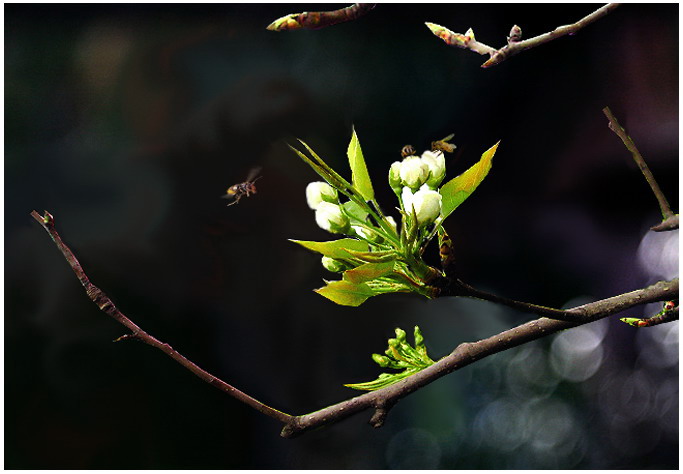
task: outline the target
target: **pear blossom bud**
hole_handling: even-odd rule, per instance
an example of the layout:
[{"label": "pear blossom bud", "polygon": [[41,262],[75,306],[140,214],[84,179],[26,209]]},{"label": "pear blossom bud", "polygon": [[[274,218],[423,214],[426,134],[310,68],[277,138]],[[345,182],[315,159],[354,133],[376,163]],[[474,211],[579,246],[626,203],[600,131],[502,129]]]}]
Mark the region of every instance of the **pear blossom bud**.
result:
[{"label": "pear blossom bud", "polygon": [[405,211],[410,214],[414,210],[417,217],[418,225],[421,227],[433,223],[440,214],[442,198],[440,193],[431,189],[426,183],[414,194],[406,187],[403,191],[402,196]]},{"label": "pear blossom bud", "polygon": [[332,233],[340,233],[344,234],[348,232],[350,228],[350,224],[349,219],[339,206],[328,202],[323,201],[318,204],[316,209],[315,218],[318,225],[322,228]]},{"label": "pear blossom bud", "polygon": [[389,172],[389,182],[390,186],[394,191],[395,193],[399,194],[402,186],[400,172],[402,163],[399,161],[395,161],[391,166]]},{"label": "pear blossom bud", "polygon": [[422,161],[418,156],[408,156],[401,162],[400,173],[400,177],[403,184],[413,189],[419,188],[427,179],[429,175],[429,168],[427,164]]},{"label": "pear blossom bud", "polygon": [[435,189],[441,184],[446,173],[445,157],[442,151],[425,151],[422,155],[421,160],[429,166],[430,174],[428,180],[426,181],[430,188]]},{"label": "pear blossom bud", "polygon": [[344,263],[329,257],[323,255],[322,260],[322,266],[327,270],[331,272],[338,273],[343,271],[346,269],[346,265]]},{"label": "pear blossom bud", "polygon": [[308,205],[311,209],[316,210],[319,204],[322,202],[336,203],[338,199],[337,190],[325,182],[310,182],[306,188],[306,197]]},{"label": "pear blossom bud", "polygon": [[403,208],[409,215],[412,211],[413,194],[411,190],[407,185],[402,189],[401,197]]}]

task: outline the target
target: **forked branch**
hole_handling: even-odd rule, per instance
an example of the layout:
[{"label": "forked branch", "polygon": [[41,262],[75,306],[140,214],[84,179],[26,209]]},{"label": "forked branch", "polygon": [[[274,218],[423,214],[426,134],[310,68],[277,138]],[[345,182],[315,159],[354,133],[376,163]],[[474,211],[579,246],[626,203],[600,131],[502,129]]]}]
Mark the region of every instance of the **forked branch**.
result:
[{"label": "forked branch", "polygon": [[34,210],[31,215],[47,232],[62,253],[86,291],[89,298],[104,312],[129,329],[131,333],[116,340],[136,339],[160,350],[201,379],[262,413],[283,423],[282,436],[288,438],[296,436],[314,428],[335,423],[363,410],[374,409],[370,422],[376,428],[383,424],[391,408],[401,399],[428,384],[456,370],[488,356],[552,334],[556,332],[600,319],[637,305],[664,300],[678,299],[678,279],[658,283],[646,288],[563,311],[557,310],[577,318],[577,322],[543,318],[532,321],[478,342],[460,344],[452,353],[418,373],[383,389],[361,395],[306,415],[293,416],[267,406],[204,370],[177,352],[169,345],[158,340],[144,331],[118,309],[104,292],[91,283],[75,255],[62,240],[55,228],[53,217],[47,212],[42,216]]},{"label": "forked branch", "polygon": [[652,227],[652,230],[657,231],[673,230],[678,228],[678,215],[672,211],[668,202],[644,159],[632,139],[621,125],[608,107],[604,107],[603,112],[609,121],[609,127],[622,141],[627,149],[632,155],[634,160],[638,166],[652,190],[658,202],[663,219],[661,223],[656,226]]},{"label": "forked branch", "polygon": [[450,46],[467,49],[482,55],[490,54],[490,58],[480,67],[486,68],[496,65],[513,56],[523,51],[543,44],[566,35],[571,35],[606,15],[619,6],[619,3],[611,3],[602,7],[573,24],[561,26],[550,32],[525,40],[521,40],[522,30],[517,24],[513,26],[507,38],[507,44],[499,49],[494,48],[479,42],[475,38],[471,28],[466,34],[455,33],[442,26],[431,23],[425,23],[431,31]]}]

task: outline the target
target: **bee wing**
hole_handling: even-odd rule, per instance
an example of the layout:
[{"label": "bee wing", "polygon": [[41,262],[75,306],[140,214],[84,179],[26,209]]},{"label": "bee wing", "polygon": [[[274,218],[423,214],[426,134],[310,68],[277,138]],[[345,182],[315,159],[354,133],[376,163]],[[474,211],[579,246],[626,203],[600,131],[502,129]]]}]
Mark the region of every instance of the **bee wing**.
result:
[{"label": "bee wing", "polygon": [[256,166],[258,167],[255,167],[250,170],[245,182],[249,182],[254,181],[254,180],[263,168],[260,166]]}]

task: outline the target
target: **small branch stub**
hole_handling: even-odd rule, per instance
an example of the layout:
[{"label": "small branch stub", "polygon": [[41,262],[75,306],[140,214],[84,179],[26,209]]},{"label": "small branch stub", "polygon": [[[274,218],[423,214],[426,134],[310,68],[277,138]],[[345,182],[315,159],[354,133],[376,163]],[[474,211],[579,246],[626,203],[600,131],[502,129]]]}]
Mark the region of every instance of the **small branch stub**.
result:
[{"label": "small branch stub", "polygon": [[511,30],[509,35],[507,39],[508,43],[515,43],[521,41],[522,35],[522,29],[518,25],[514,25]]}]

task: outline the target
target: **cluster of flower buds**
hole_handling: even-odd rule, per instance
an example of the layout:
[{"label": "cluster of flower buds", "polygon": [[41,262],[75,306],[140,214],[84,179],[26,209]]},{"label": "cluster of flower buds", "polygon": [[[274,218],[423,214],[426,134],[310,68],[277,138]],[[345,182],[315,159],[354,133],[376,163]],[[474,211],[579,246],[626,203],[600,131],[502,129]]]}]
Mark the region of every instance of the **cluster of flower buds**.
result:
[{"label": "cluster of flower buds", "polygon": [[414,210],[420,227],[433,223],[440,214],[441,208],[441,195],[436,190],[443,180],[446,174],[444,153],[438,149],[437,151],[425,151],[421,157],[414,155],[407,156],[401,161],[394,162],[391,166],[389,173],[389,183],[393,190],[401,199],[403,209],[410,214]]},{"label": "cluster of flower buds", "polygon": [[402,187],[407,187],[414,191],[426,184],[430,189],[435,189],[440,185],[444,178],[446,173],[445,164],[445,158],[442,151],[438,150],[436,151],[425,151],[421,157],[414,155],[407,156],[401,161],[394,162],[391,166],[389,174],[389,182],[391,187],[398,194],[402,193]]},{"label": "cluster of flower buds", "polygon": [[350,228],[350,220],[339,205],[338,194],[337,190],[327,183],[323,182],[313,182],[308,184],[306,191],[306,197],[309,207],[315,211],[315,220],[320,227],[332,233],[339,233],[344,234],[349,232]]}]

